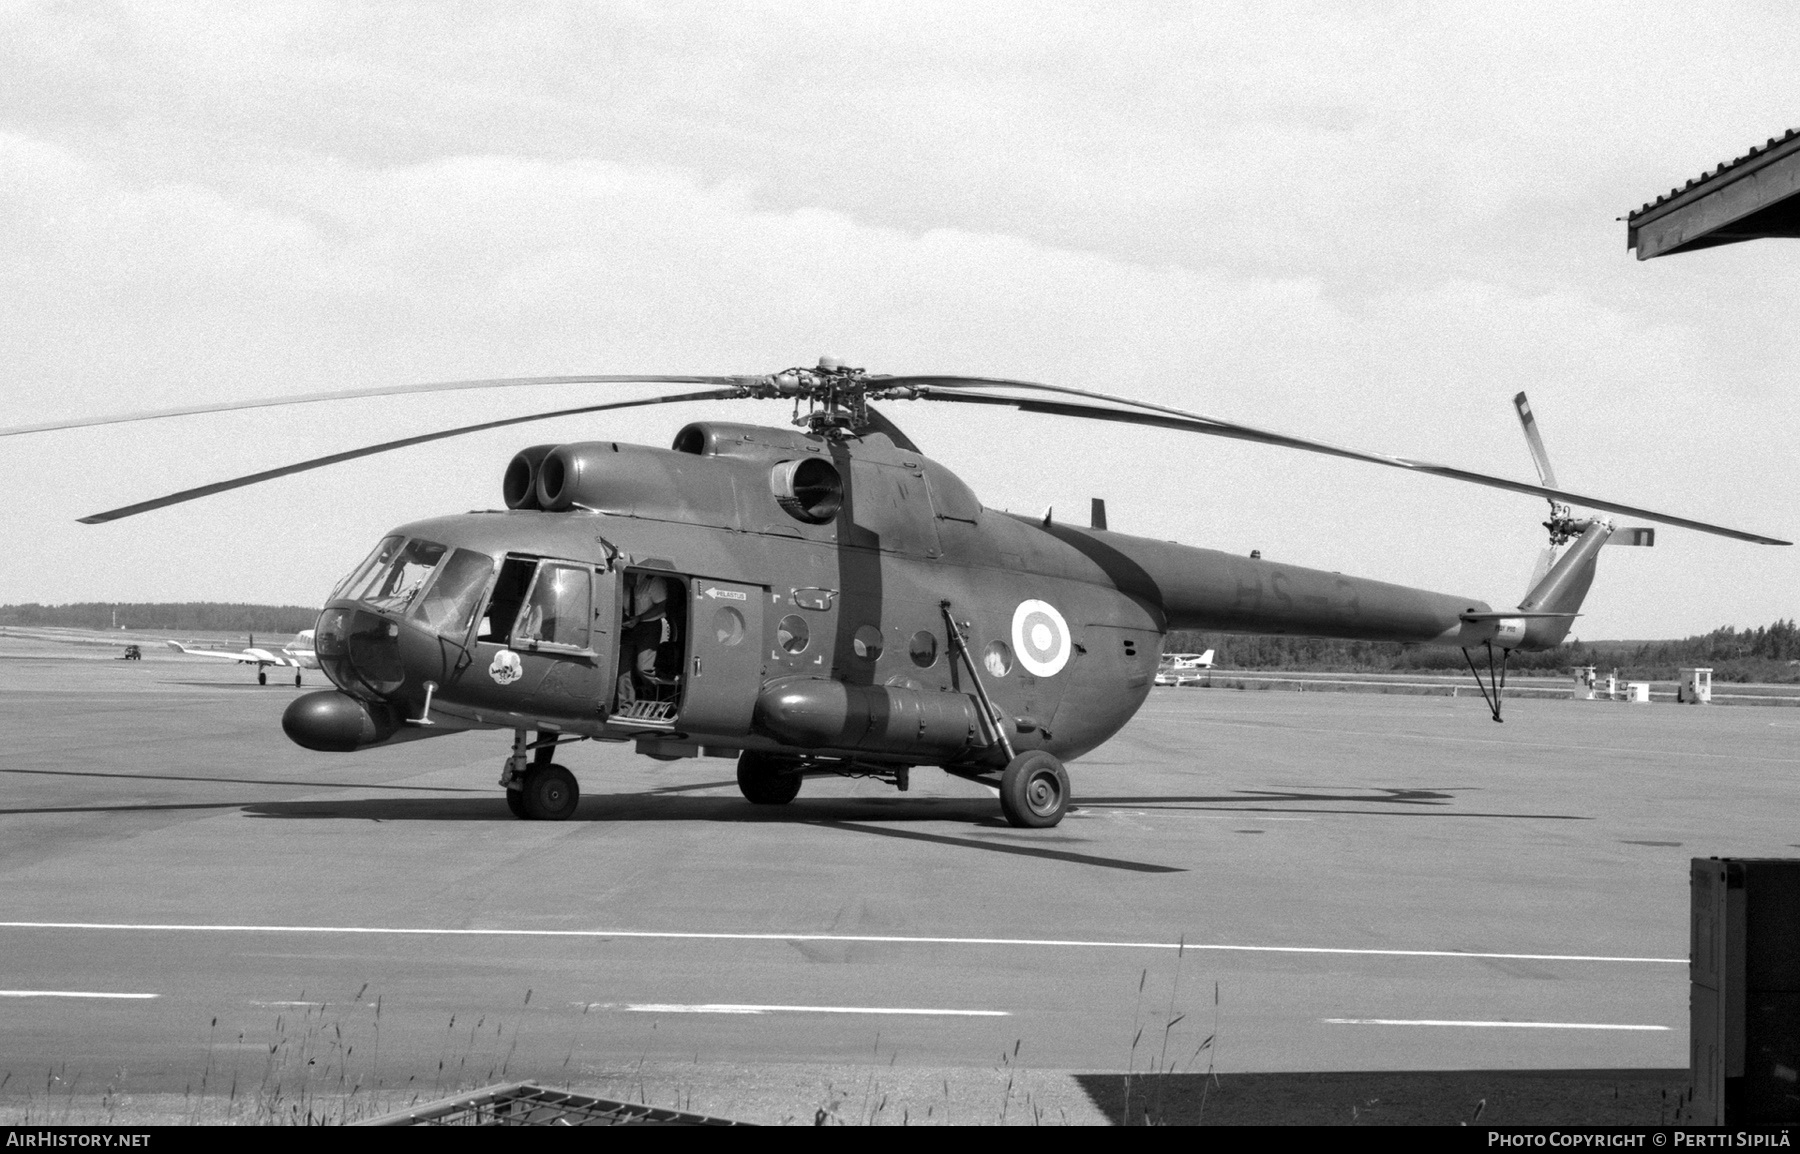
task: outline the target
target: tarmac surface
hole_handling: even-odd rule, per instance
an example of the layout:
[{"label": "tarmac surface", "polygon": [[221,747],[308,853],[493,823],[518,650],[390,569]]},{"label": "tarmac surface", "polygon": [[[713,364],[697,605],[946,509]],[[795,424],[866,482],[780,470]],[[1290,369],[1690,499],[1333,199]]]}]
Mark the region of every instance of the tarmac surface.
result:
[{"label": "tarmac surface", "polygon": [[[141,663],[16,637],[0,643],[0,1121],[119,1117],[215,1120],[362,1115],[494,1082],[523,1079],[751,1121],[1073,1121],[1128,1119],[1151,1087],[1216,1097],[1259,1076],[1306,1072],[1310,1121],[1369,1115],[1372,1082],[1316,1075],[1408,1071],[1533,1071],[1633,1106],[1651,1124],[1686,1083],[1688,860],[1696,856],[1797,856],[1800,724],[1788,711],[1515,699],[1497,726],[1478,699],[1161,688],[1122,735],[1071,767],[1077,808],[1053,831],[1011,830],[985,788],[922,769],[905,795],[875,782],[812,778],[789,807],[753,807],[738,795],[731,761],[656,762],[591,742],[563,752],[585,795],[569,823],[516,821],[495,784],[509,735],[466,734],[348,755],[318,755],[289,744],[278,727],[292,684],[257,686],[246,668],[150,652]],[[1418,1091],[1449,1121],[1488,1101],[1478,1074]]]}]

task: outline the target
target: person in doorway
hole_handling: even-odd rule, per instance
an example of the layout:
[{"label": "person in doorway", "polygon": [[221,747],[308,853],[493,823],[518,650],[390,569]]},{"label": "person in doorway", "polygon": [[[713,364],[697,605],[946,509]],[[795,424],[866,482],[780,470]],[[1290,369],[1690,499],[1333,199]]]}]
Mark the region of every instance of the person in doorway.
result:
[{"label": "person in doorway", "polygon": [[621,706],[640,697],[656,697],[658,647],[674,638],[668,616],[669,580],[659,576],[640,576],[634,582],[628,614],[623,621],[623,652],[628,663],[619,680],[619,699]]}]

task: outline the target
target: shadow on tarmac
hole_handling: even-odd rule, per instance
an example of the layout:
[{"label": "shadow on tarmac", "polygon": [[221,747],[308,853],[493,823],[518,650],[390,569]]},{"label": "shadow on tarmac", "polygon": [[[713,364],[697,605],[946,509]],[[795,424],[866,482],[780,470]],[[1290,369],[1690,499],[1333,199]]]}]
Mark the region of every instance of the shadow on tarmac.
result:
[{"label": "shadow on tarmac", "polygon": [[1158,873],[1187,872],[1184,868],[1158,865],[1121,859],[1101,857],[1051,849],[1036,844],[1009,844],[840,821],[812,821],[807,823],[816,826],[947,845],[981,849],[994,852],[1051,859],[1137,872]]},{"label": "shadow on tarmac", "polygon": [[[315,789],[344,788],[366,788],[423,792],[438,794],[446,792],[491,793],[491,788],[440,786],[414,786],[318,780],[240,779],[200,776],[135,773],[113,773],[93,771],[20,769],[0,769],[0,773],[70,777],[84,777],[137,780],[190,782],[212,784],[274,785]],[[26,810],[0,812],[34,812]]]},{"label": "shadow on tarmac", "polygon": [[[1038,832],[1017,834],[997,817],[992,800],[949,798],[891,799],[803,799],[778,807],[754,806],[736,797],[685,797],[658,790],[654,793],[602,795],[584,800],[571,822],[654,821],[702,821],[747,824],[802,824],[816,827],[1137,872],[1158,873],[1185,872],[1184,868],[1094,855],[1050,847],[1045,841],[1081,845],[1088,839]],[[240,806],[250,816],[285,819],[388,821],[516,821],[499,796],[482,799],[448,798],[395,798],[257,802]],[[966,837],[894,828],[894,822],[958,822],[995,831],[993,838]],[[1030,838],[1029,842],[1006,840],[1013,837]]]},{"label": "shadow on tarmac", "polygon": [[[1458,800],[1453,793],[1418,789],[1378,788],[1370,791],[1318,792],[1263,790],[1246,790],[1224,795],[1180,795],[1080,797],[1080,805],[1094,808],[1134,807],[1169,811],[1192,810],[1256,813],[1278,813],[1459,818],[1496,818],[1542,820],[1594,820],[1584,815],[1447,810],[1442,808]],[[1329,809],[1310,804],[1285,807],[1247,803],[1280,801],[1302,803],[1348,803],[1372,806],[1401,806],[1406,808]]]}]

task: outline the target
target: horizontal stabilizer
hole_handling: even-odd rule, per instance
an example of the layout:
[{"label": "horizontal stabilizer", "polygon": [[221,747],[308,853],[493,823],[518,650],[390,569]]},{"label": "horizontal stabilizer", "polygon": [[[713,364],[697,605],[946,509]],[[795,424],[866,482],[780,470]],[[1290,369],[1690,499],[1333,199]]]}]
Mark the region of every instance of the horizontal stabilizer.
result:
[{"label": "horizontal stabilizer", "polygon": [[1649,547],[1655,545],[1655,529],[1650,527],[1626,527],[1617,530],[1607,542],[1611,545],[1638,546]]},{"label": "horizontal stabilizer", "polygon": [[1571,619],[1583,615],[1575,612],[1559,612],[1516,610],[1501,610],[1503,611],[1466,612],[1459,615],[1459,619],[1465,622],[1474,622],[1505,619],[1525,619],[1544,618]]}]

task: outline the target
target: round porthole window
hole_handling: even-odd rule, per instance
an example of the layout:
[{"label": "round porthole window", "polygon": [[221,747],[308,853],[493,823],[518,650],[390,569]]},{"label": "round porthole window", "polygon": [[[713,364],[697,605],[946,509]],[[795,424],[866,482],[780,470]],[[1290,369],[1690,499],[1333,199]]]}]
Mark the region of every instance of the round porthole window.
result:
[{"label": "round porthole window", "polygon": [[1005,642],[996,640],[988,645],[984,653],[984,665],[988,672],[995,677],[1001,677],[1009,673],[1013,665],[1013,654],[1011,649]]},{"label": "round porthole window", "polygon": [[810,638],[809,627],[804,619],[796,615],[786,615],[777,625],[777,642],[781,649],[792,654],[799,654],[807,648]]},{"label": "round porthole window", "polygon": [[936,638],[931,632],[921,630],[912,636],[909,646],[909,655],[913,663],[920,668],[929,668],[935,663],[938,650]]},{"label": "round porthole window", "polygon": [[717,642],[723,646],[729,647],[738,645],[743,639],[745,632],[745,623],[741,614],[734,608],[727,606],[718,609],[714,616],[713,623]]},{"label": "round porthole window", "polygon": [[866,624],[858,628],[853,639],[853,648],[857,657],[870,661],[876,661],[884,650],[883,637],[880,628]]}]

